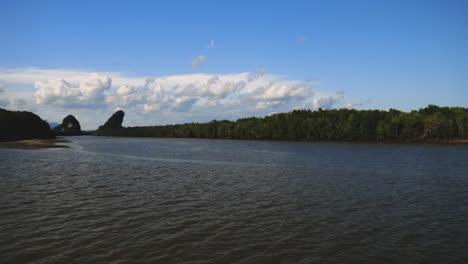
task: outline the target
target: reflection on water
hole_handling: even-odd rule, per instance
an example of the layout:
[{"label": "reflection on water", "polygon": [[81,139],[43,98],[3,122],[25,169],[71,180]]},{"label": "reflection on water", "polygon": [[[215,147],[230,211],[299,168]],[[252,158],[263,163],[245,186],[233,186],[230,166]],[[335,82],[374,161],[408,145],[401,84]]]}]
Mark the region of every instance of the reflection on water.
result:
[{"label": "reflection on water", "polygon": [[2,263],[277,263],[464,263],[468,258],[468,204],[468,145],[414,145],[307,143],[205,140],[72,137],[72,149],[26,150],[0,149],[0,254]]}]

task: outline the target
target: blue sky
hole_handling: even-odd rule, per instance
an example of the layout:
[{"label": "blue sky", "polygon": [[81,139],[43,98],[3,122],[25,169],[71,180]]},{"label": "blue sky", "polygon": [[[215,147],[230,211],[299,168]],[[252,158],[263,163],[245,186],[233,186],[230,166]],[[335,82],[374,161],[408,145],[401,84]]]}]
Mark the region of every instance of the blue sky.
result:
[{"label": "blue sky", "polygon": [[[133,124],[202,121],[218,118],[237,118],[246,115],[263,115],[295,108],[334,107],[352,107],[360,109],[379,109],[398,108],[404,110],[416,109],[431,104],[468,107],[468,1],[256,1],[121,1],[0,1],[2,13],[0,21],[0,101],[1,107],[35,110],[50,121],[59,121],[64,111],[75,112],[90,123],[91,129],[103,120],[93,120],[92,113],[108,114],[119,108],[133,112]],[[246,73],[255,74],[262,71],[261,79],[251,82]],[[213,76],[219,82],[217,87],[205,85]],[[158,81],[162,76],[172,80],[162,86]],[[204,59],[194,66],[192,61],[201,55]],[[57,79],[63,79],[69,85],[59,86]],[[84,79],[96,86],[82,85]],[[155,82],[146,86],[147,77]],[[111,83],[105,83],[104,77],[110,77]],[[118,82],[118,77],[127,78]],[[209,47],[211,40],[215,47]],[[155,99],[149,102],[145,98]]]}]

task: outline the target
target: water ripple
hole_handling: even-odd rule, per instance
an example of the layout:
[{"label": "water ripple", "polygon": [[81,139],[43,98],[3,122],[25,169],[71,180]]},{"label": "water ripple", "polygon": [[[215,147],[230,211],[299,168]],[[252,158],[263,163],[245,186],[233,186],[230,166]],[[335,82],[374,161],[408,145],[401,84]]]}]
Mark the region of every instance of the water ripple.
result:
[{"label": "water ripple", "polygon": [[0,263],[463,263],[467,262],[468,226],[467,186],[468,182],[467,146],[415,145],[298,144],[298,143],[188,140],[131,139],[81,137],[73,139],[70,149],[40,151],[0,149]]}]

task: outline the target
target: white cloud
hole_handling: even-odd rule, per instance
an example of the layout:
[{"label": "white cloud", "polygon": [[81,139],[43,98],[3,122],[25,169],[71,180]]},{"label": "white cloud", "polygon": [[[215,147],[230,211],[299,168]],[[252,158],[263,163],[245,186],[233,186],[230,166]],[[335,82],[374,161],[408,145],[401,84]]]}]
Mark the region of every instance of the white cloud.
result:
[{"label": "white cloud", "polygon": [[318,95],[314,98],[313,103],[313,108],[316,109],[321,108],[325,109],[329,109],[343,106],[344,108],[345,106],[350,103],[343,103],[343,101],[345,97],[345,92],[342,90],[335,93],[337,94],[334,95]]},{"label": "white cloud", "polygon": [[267,100],[285,99],[297,97],[305,97],[310,95],[311,91],[308,87],[308,82],[273,82],[263,87],[259,87],[256,93],[255,97],[260,99]]},{"label": "white cloud", "polygon": [[106,103],[110,104],[114,104],[118,106],[119,107],[126,107],[135,105],[144,101],[145,94],[141,93],[141,89],[137,89],[136,87],[128,85],[123,85],[118,88],[114,93],[110,93],[106,94],[106,100],[105,98]]},{"label": "white cloud", "polygon": [[5,85],[4,84],[0,84],[0,106],[1,108],[5,108],[11,110],[30,110],[31,108],[27,101],[27,100],[17,96],[16,94],[13,94],[5,89]]},{"label": "white cloud", "polygon": [[121,86],[119,89],[118,89],[116,93],[120,96],[126,96],[130,95],[135,92],[135,88],[132,86],[126,85]]},{"label": "white cloud", "polygon": [[8,107],[12,109],[19,110],[20,110],[26,107],[27,103],[27,101],[23,99],[15,97],[11,97],[9,101],[9,105]]},{"label": "white cloud", "polygon": [[102,106],[105,98],[104,91],[111,87],[111,79],[106,76],[101,76],[97,74],[92,74],[91,76],[81,81],[78,87],[73,87],[70,83],[63,79],[59,79],[47,81],[35,81],[34,86],[37,90],[35,93],[36,103],[40,105],[48,104],[52,104],[75,108],[84,107],[94,108]]},{"label": "white cloud", "polygon": [[311,88],[309,83],[300,83],[295,84],[276,80],[276,77],[264,75],[264,70],[260,69],[256,72],[250,73],[228,74],[222,74],[218,75],[208,74],[174,75],[152,79],[148,79],[145,85],[139,89],[139,93],[144,94],[145,101],[144,108],[145,112],[166,110],[173,111],[186,111],[190,110],[192,106],[201,107],[209,107],[213,106],[234,104],[240,101],[244,104],[250,104],[253,108],[258,101],[287,100],[294,97],[306,94],[305,89]]},{"label": "white cloud", "polygon": [[62,79],[66,80],[69,84],[78,85],[84,79],[88,78],[93,73],[103,76],[107,76],[112,79],[112,84],[117,86],[128,85],[136,86],[144,84],[147,77],[130,77],[125,75],[125,73],[115,72],[93,72],[82,70],[60,69],[43,69],[30,67],[26,68],[9,69],[0,67],[0,79],[5,83],[25,84],[29,85],[37,81],[44,81]]},{"label": "white cloud", "polygon": [[285,102],[279,101],[261,101],[256,104],[256,108],[259,109],[267,109],[279,104],[283,104]]},{"label": "white cloud", "polygon": [[28,105],[26,100],[19,98],[12,96],[14,97],[4,97],[0,98],[0,106],[1,108],[5,108],[11,110],[22,110],[29,109]]},{"label": "white cloud", "polygon": [[[0,105],[18,108],[36,107],[35,111],[48,120],[60,121],[67,114],[79,113],[84,121],[82,125],[85,129],[93,129],[101,125],[116,108],[125,110],[127,125],[149,125],[188,122],[202,122],[214,119],[234,119],[251,116],[262,116],[274,112],[284,112],[299,108],[328,108],[345,106],[343,91],[330,96],[316,90],[314,82],[290,80],[274,75],[265,73],[264,68],[257,71],[227,74],[192,74],[163,76],[151,78],[141,77],[129,77],[119,73],[110,72],[98,73],[82,71],[33,69],[33,68],[7,70],[0,68],[0,77],[9,87],[28,86],[30,90],[22,89],[10,92],[6,91],[0,95]],[[39,77],[26,84],[32,77]]]},{"label": "white cloud", "polygon": [[207,59],[207,57],[203,55],[199,55],[201,56],[198,56],[194,59],[192,61],[192,66],[193,68],[197,68],[201,63],[206,61]]},{"label": "white cloud", "polygon": [[320,108],[329,109],[333,107],[333,106],[338,100],[336,97],[332,96],[320,96],[322,97],[315,98],[313,102],[313,107],[316,109]]},{"label": "white cloud", "polygon": [[216,47],[215,42],[214,40],[210,40],[210,42],[208,46],[208,48],[215,48]]}]

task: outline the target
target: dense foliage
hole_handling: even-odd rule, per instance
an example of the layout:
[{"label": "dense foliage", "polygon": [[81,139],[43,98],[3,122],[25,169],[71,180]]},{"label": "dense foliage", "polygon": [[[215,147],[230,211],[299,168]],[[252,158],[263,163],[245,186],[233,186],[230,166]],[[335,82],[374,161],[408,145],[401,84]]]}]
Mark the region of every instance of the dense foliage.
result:
[{"label": "dense foliage", "polygon": [[52,132],[47,122],[43,120],[38,116],[30,112],[22,111],[11,111],[0,108],[0,141],[16,140],[27,139],[33,139],[52,138],[53,136]]},{"label": "dense foliage", "polygon": [[208,123],[191,123],[175,125],[140,127],[132,127],[116,129],[106,129],[98,131],[98,135],[114,136],[155,137],[215,138],[230,139],[260,139],[283,140],[414,140],[464,138],[468,138],[468,108],[452,107],[440,107],[430,104],[428,107],[408,113],[393,109],[388,111],[343,109],[325,110],[320,109],[316,111],[306,110],[295,110],[291,112],[275,114],[262,118],[252,117],[238,120],[234,122],[226,120],[218,121],[214,120]]}]

